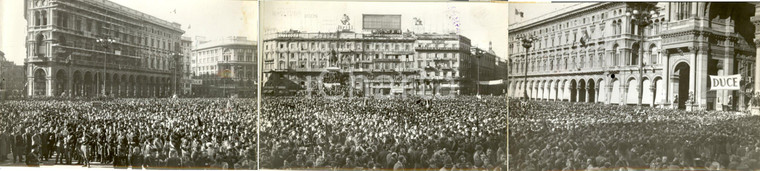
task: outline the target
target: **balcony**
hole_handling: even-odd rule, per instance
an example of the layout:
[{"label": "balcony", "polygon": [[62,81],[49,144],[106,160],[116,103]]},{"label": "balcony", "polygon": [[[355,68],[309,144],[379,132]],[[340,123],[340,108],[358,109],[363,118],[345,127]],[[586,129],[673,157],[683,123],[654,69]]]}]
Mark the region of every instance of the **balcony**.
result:
[{"label": "balcony", "polygon": [[416,50],[427,50],[444,51],[457,51],[461,49],[458,47],[415,47]]},{"label": "balcony", "polygon": [[435,58],[431,58],[435,61],[445,61],[452,60],[455,58],[449,57],[433,57]]},{"label": "balcony", "polygon": [[400,59],[374,59],[371,61],[376,62],[401,62]]},{"label": "balcony", "polygon": [[291,69],[292,71],[297,72],[322,72],[326,70],[323,68],[294,68],[296,69]]},{"label": "balcony", "polygon": [[429,65],[427,66],[422,67],[426,70],[438,70],[438,68],[434,66]]},{"label": "balcony", "polygon": [[443,66],[439,66],[438,68],[444,70],[454,70],[454,67],[449,66],[445,65],[441,65]]}]

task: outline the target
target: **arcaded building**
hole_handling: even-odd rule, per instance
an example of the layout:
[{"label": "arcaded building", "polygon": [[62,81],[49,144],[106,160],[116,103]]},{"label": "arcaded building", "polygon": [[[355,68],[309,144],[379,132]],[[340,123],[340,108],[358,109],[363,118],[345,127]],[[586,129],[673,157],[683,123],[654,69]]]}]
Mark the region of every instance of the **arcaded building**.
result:
[{"label": "arcaded building", "polygon": [[[721,110],[725,107],[744,109],[750,99],[745,93],[755,75],[752,71],[755,66],[755,28],[749,18],[755,14],[754,5],[747,3],[663,2],[630,3],[616,2],[584,3],[541,17],[510,25],[509,32],[509,49],[510,55],[509,88],[510,96],[523,98],[524,94],[533,99],[629,105],[641,104],[647,106],[684,109],[707,110]],[[727,75],[742,74],[742,90],[710,90],[709,75]],[[523,38],[535,38],[529,49],[525,49]]]},{"label": "arcaded building", "polygon": [[[325,79],[329,73],[338,72],[351,75],[349,83],[353,90],[361,92],[363,96],[388,95],[435,95],[442,96],[466,94],[477,94],[478,80],[504,80],[506,75],[506,64],[490,50],[481,50],[470,46],[470,38],[455,34],[403,32],[400,27],[400,15],[373,15],[363,14],[365,24],[361,33],[352,31],[348,25],[340,25],[335,32],[302,32],[294,30],[263,35],[263,82],[273,76],[281,77],[301,86],[308,93],[318,93],[323,85],[333,83]],[[485,85],[480,94],[499,94],[504,92],[504,86],[500,89],[489,89]],[[262,92],[277,91],[274,85],[270,91],[266,86]],[[490,66],[478,73],[478,67],[484,68]]]},{"label": "arcaded building", "polygon": [[25,0],[25,18],[28,24],[26,43],[27,55],[26,59],[27,95],[32,96],[95,96],[128,97],[168,97],[174,92],[172,87],[175,68],[175,61],[181,53],[179,46],[181,36],[184,32],[178,23],[169,22],[106,0],[62,1],[36,0]]},{"label": "arcaded building", "polygon": [[193,85],[192,90],[194,96],[203,97],[229,97],[233,96],[244,97],[255,97],[257,88],[257,48],[256,41],[247,39],[247,37],[235,36],[220,39],[208,41],[199,41],[197,46],[191,51],[191,69],[195,80],[200,80],[200,84]]}]

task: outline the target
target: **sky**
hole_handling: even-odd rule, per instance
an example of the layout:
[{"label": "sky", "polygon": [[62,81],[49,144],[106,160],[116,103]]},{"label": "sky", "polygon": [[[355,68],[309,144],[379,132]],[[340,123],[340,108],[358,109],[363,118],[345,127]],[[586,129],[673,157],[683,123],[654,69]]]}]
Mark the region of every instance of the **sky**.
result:
[{"label": "sky", "polygon": [[349,2],[327,1],[318,2],[300,1],[263,1],[262,6],[262,23],[263,34],[282,31],[286,31],[291,29],[309,32],[334,32],[340,24],[344,14],[349,15],[350,23],[356,32],[361,32],[362,14],[401,14],[401,24],[402,30],[413,30],[414,18],[420,18],[427,32],[447,33],[456,31],[472,40],[472,44],[483,49],[488,49],[489,41],[493,42],[493,49],[499,57],[506,58],[507,36],[507,3],[473,2]]},{"label": "sky", "polygon": [[[509,5],[509,25],[516,23],[526,21],[530,19],[539,17],[555,11],[557,11],[570,6],[578,4],[579,3],[571,3],[557,2],[553,3],[549,2],[511,2]],[[523,16],[516,15],[516,10],[523,13]]]},{"label": "sky", "polygon": [[[235,0],[111,0],[111,1],[156,17],[172,22],[176,22],[181,24],[186,36],[193,38],[196,36],[203,36],[209,39],[217,39],[229,36],[246,36],[250,40],[257,40],[258,30],[257,24],[258,14],[258,6],[256,1]],[[19,65],[23,65],[25,54],[24,42],[26,31],[26,21],[23,16],[24,0],[0,0],[0,51],[4,52],[7,59]]]}]

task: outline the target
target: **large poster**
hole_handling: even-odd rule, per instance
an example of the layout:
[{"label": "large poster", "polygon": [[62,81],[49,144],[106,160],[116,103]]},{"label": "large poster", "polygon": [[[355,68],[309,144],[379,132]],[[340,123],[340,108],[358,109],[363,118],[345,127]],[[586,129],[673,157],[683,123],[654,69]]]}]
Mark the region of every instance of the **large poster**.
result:
[{"label": "large poster", "polygon": [[711,89],[709,90],[740,90],[740,87],[741,75],[737,74],[738,75],[717,76],[719,75],[710,75],[710,79]]}]

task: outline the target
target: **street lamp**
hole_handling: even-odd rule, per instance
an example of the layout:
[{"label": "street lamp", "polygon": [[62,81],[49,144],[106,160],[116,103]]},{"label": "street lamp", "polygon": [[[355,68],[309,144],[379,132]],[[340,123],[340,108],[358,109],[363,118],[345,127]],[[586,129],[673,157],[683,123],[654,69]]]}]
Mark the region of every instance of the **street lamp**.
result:
[{"label": "street lamp", "polygon": [[111,37],[103,37],[98,39],[97,38],[96,42],[99,43],[105,48],[104,53],[105,53],[103,63],[103,72],[102,76],[103,82],[102,94],[105,98],[106,94],[106,90],[105,92],[106,86],[106,71],[107,57],[109,53],[108,51],[107,51],[114,42],[116,42],[115,40],[110,38]]},{"label": "street lamp", "polygon": [[643,96],[643,66],[644,68],[643,59],[643,45],[645,37],[643,35],[644,32],[642,28],[644,28],[653,22],[654,18],[658,17],[656,10],[656,8],[649,6],[636,6],[631,10],[626,11],[625,15],[631,18],[631,23],[637,26],[637,27],[634,33],[639,33],[640,36],[638,50],[640,56],[638,60],[639,71],[638,82],[639,86],[638,87],[638,97],[637,106],[641,107],[642,100]]},{"label": "street lamp", "polygon": [[476,57],[476,61],[477,74],[476,79],[477,77],[476,86],[476,95],[479,95],[480,89],[480,61],[482,53],[483,52],[479,49],[475,47],[471,47],[471,54]]},{"label": "street lamp", "polygon": [[524,70],[524,79],[523,84],[526,84],[523,88],[524,96],[525,99],[528,99],[527,86],[528,68],[529,58],[528,60],[529,50],[532,46],[533,42],[538,40],[538,38],[532,35],[528,35],[530,36],[522,36],[517,38],[522,41],[522,45],[526,50],[526,54],[524,60],[525,65]]},{"label": "street lamp", "polygon": [[233,78],[233,83],[235,86],[234,92],[238,95],[235,95],[239,97],[241,93],[241,88],[245,87],[243,85],[242,87],[243,81],[243,79],[242,74],[238,74],[240,73],[244,73],[242,70],[243,66],[239,65],[236,65],[235,67],[235,71],[234,76],[237,80],[237,84]]}]

